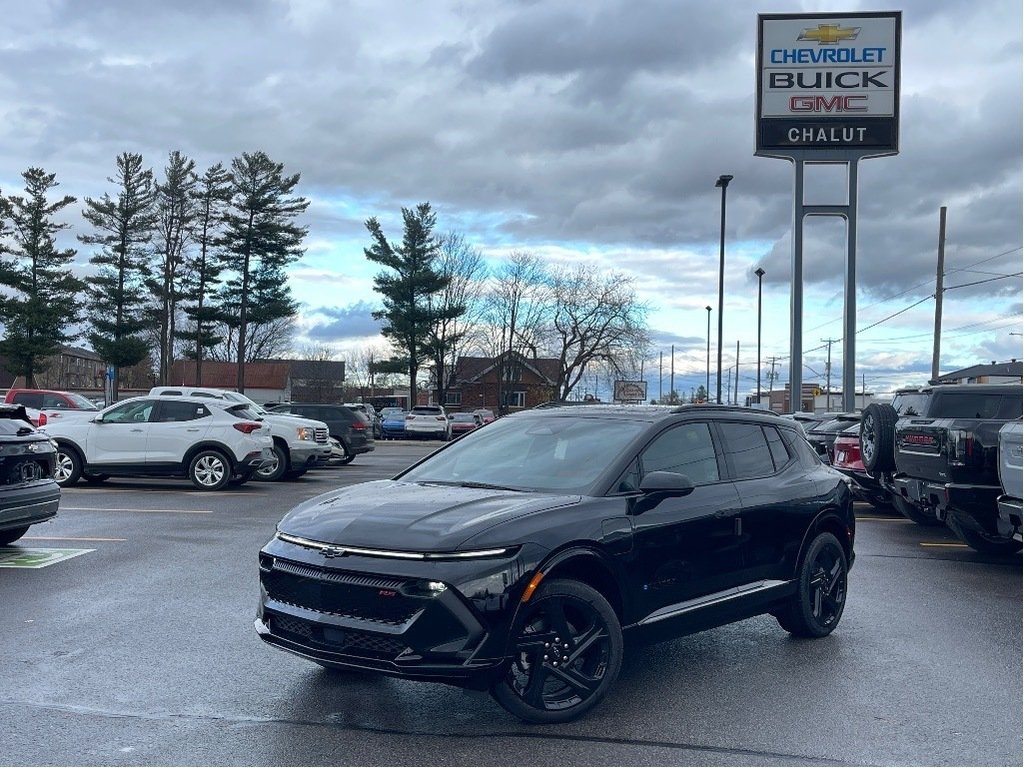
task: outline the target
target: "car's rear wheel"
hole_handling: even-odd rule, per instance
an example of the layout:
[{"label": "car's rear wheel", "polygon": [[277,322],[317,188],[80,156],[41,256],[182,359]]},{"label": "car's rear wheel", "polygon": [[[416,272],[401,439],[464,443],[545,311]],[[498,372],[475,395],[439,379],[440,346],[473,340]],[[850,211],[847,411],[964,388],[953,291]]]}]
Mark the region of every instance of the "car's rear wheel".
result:
[{"label": "car's rear wheel", "polygon": [[256,478],[262,481],[272,482],[281,479],[284,475],[288,468],[288,457],[285,449],[275,442],[272,448],[274,455],[274,461],[265,467],[258,469],[255,474]]},{"label": "car's rear wheel", "polygon": [[607,600],[593,588],[575,581],[555,579],[544,583],[522,610],[513,628],[512,643],[513,659],[504,676],[492,689],[492,695],[503,708],[524,721],[538,723],[558,723],[575,719],[596,705],[605,695],[619,673],[623,654],[623,637],[617,616]]},{"label": "car's rear wheel", "polygon": [[789,632],[800,637],[817,638],[827,636],[838,625],[844,609],[847,591],[847,561],[845,552],[837,537],[825,531],[813,539],[802,562],[799,574],[797,592],[782,609],[775,614],[780,625]]},{"label": "car's rear wheel", "polygon": [[1011,537],[1004,537],[972,529],[959,523],[954,516],[950,516],[947,521],[949,526],[958,537],[971,548],[980,553],[999,556],[1011,555],[1021,550],[1022,544]]},{"label": "car's rear wheel", "polygon": [[893,505],[903,516],[919,525],[926,526],[938,526],[943,524],[934,514],[922,509],[912,502],[897,494],[892,494]]},{"label": "car's rear wheel", "polygon": [[82,461],[76,450],[67,446],[59,445],[56,452],[54,479],[60,487],[65,487],[74,485],[82,475]]},{"label": "car's rear wheel", "polygon": [[30,526],[25,526],[0,531],[0,546],[4,546],[10,544],[23,536],[28,531]]},{"label": "car's rear wheel", "polygon": [[898,417],[894,408],[888,404],[871,403],[862,412],[860,431],[860,442],[863,465],[870,472],[881,472],[890,471],[895,468],[895,428]]},{"label": "car's rear wheel", "polygon": [[227,459],[220,451],[210,449],[201,451],[193,457],[189,465],[188,476],[194,486],[202,490],[220,490],[227,486],[232,478],[231,466]]}]

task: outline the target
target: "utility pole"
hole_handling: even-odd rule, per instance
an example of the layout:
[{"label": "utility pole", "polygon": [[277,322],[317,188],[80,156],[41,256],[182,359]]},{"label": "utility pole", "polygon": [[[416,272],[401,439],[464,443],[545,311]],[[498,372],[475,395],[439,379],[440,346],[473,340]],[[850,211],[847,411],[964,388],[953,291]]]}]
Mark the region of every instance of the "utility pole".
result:
[{"label": "utility pole", "polygon": [[771,367],[770,371],[768,375],[768,383],[769,395],[773,390],[773,384],[776,378],[775,365],[776,365],[777,357],[773,355],[770,359]]},{"label": "utility pole", "polygon": [[671,352],[670,353],[670,390],[669,397],[671,401],[674,396],[675,391],[674,386],[674,343],[670,348]]},{"label": "utility pole", "polygon": [[740,341],[737,339],[736,348],[736,370],[735,381],[734,404],[739,405],[738,396],[739,365],[740,345]]},{"label": "utility pole", "polygon": [[821,339],[821,341],[827,343],[826,380],[826,412],[831,411],[831,345],[840,341],[842,339],[835,339],[829,338],[827,339]]},{"label": "utility pole", "polygon": [[941,328],[943,291],[944,255],[945,230],[946,226],[946,206],[941,206],[940,211],[940,223],[936,279],[934,331],[931,379],[936,381],[939,377],[940,340]]},{"label": "utility pole", "polygon": [[732,388],[732,380],[733,366],[730,366],[727,370],[726,397],[726,405],[730,404],[730,395]]},{"label": "utility pole", "polygon": [[664,400],[663,395],[663,352],[659,352],[659,404],[663,404]]}]

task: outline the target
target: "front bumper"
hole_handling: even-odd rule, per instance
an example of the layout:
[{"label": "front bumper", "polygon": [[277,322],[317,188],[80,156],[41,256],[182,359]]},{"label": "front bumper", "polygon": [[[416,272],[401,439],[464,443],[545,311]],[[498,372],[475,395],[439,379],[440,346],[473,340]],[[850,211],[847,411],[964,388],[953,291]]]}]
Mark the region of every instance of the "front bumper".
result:
[{"label": "front bumper", "polygon": [[0,495],[0,529],[18,527],[42,522],[56,516],[60,499],[60,487],[52,480],[45,480],[18,487],[4,487]]},{"label": "front bumper", "polygon": [[[324,557],[274,539],[260,554],[260,601],[255,631],[266,643],[327,666],[372,671],[401,678],[448,683],[485,690],[504,669],[506,631],[501,631],[506,610],[497,610],[498,619],[467,598],[454,586],[474,565],[462,562],[443,569],[420,563],[400,563],[365,557]],[[443,591],[430,591],[428,584],[445,584]],[[508,569],[507,563],[494,566]]]},{"label": "front bumper", "polygon": [[1022,512],[1023,500],[1004,495],[997,498],[998,515],[997,530],[1001,536],[1011,537],[1018,542],[1022,542],[1022,520],[1024,516]]},{"label": "front bumper", "polygon": [[331,454],[330,444],[308,443],[289,446],[292,467],[297,469],[314,467],[326,464]]}]

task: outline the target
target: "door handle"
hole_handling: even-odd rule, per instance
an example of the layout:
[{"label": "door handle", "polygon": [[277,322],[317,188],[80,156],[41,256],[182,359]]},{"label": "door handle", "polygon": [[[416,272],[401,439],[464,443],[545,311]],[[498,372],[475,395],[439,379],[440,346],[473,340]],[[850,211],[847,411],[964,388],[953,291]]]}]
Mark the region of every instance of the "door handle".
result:
[{"label": "door handle", "polygon": [[200,431],[199,428],[187,428],[186,431],[189,432],[196,432]]},{"label": "door handle", "polygon": [[140,428],[133,428],[129,431],[136,433],[142,433],[144,430]]}]

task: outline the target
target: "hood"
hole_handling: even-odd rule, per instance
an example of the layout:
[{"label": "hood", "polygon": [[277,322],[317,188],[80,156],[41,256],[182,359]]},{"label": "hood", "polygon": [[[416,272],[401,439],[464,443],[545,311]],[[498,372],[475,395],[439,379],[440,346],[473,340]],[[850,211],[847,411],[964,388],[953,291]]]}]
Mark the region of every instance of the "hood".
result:
[{"label": "hood", "polygon": [[[424,484],[386,480],[359,484],[327,493],[304,502],[287,514],[277,526],[281,532],[332,544],[412,551],[456,551],[465,540],[492,527],[535,512],[576,503],[580,497]],[[522,543],[509,540],[508,545]]]}]

